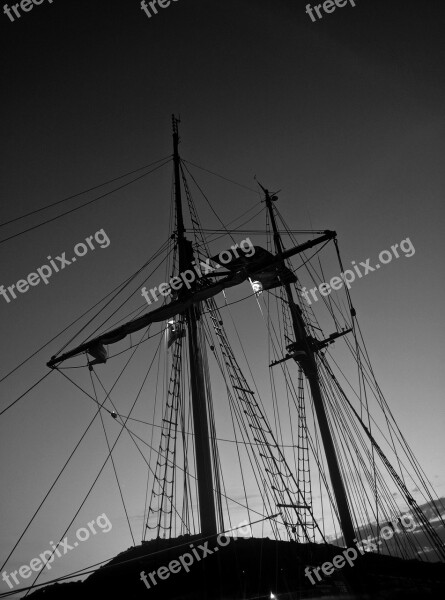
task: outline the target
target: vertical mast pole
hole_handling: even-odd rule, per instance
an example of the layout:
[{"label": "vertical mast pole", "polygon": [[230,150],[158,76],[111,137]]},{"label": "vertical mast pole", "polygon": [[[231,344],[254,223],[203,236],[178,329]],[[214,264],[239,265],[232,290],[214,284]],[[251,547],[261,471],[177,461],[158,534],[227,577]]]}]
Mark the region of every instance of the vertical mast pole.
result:
[{"label": "vertical mast pole", "polygon": [[[330,476],[335,497],[345,544],[349,547],[354,545],[355,534],[346,493],[331,432],[329,426],[324,402],[320,387],[316,356],[310,344],[301,311],[295,302],[290,284],[284,284],[285,289],[291,314],[296,343],[304,346],[307,358],[302,366],[305,374],[308,378],[324,448]],[[269,191],[261,186],[265,194],[265,200],[273,229],[275,249],[277,253],[283,252],[283,246],[280,234],[277,228],[271,197]]]},{"label": "vertical mast pole", "polygon": [[[201,533],[205,536],[212,536],[217,534],[217,526],[215,504],[213,489],[213,472],[211,459],[206,390],[203,369],[203,363],[198,328],[200,313],[198,305],[195,304],[185,313],[188,333],[190,379],[195,450],[197,473],[197,480]],[[173,143],[174,181],[176,212],[179,267],[180,273],[193,268],[192,263],[194,258],[192,245],[190,241],[186,239],[183,217],[181,191],[178,120],[173,114],[172,118],[173,128]],[[190,290],[181,290],[178,295],[190,294]]]},{"label": "vertical mast pole", "polygon": [[185,230],[183,216],[181,191],[180,172],[179,139],[179,135],[178,126],[179,120],[172,114],[173,140],[173,147],[174,179],[175,199],[177,230],[176,229],[178,243],[179,263],[179,271],[182,272],[188,268],[189,260],[187,246],[187,241],[185,237]]}]

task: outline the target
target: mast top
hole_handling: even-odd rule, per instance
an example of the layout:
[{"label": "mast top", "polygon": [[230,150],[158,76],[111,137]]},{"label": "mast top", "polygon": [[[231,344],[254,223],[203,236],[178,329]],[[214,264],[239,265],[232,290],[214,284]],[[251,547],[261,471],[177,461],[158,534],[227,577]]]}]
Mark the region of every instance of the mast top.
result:
[{"label": "mast top", "polygon": [[185,237],[185,231],[182,206],[180,175],[179,136],[179,131],[178,124],[180,123],[180,119],[176,117],[172,114],[173,157],[174,167],[174,177],[175,199],[177,226],[177,231],[178,241],[180,248],[180,254],[183,260],[183,249]]},{"label": "mast top", "polygon": [[176,117],[173,113],[172,116],[172,121],[173,135],[177,135],[179,139],[179,135],[178,124],[181,122],[180,117]]},{"label": "mast top", "polygon": [[274,202],[278,201],[278,197],[277,195],[281,190],[276,191],[278,192],[269,192],[269,190],[264,187],[255,176],[255,180],[256,180],[260,188],[261,188],[265,195],[265,199],[266,203],[269,201],[274,201]]}]

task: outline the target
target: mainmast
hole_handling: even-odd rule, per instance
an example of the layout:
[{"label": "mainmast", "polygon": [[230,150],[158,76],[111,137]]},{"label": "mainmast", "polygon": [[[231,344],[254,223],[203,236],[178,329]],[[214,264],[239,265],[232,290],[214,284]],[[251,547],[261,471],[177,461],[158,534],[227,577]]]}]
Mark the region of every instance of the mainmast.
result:
[{"label": "mainmast", "polygon": [[[188,331],[189,365],[194,433],[195,451],[197,470],[197,479],[201,533],[205,536],[212,536],[217,534],[217,526],[215,504],[213,489],[213,472],[211,459],[206,390],[204,375],[202,355],[198,332],[200,317],[199,303],[193,305],[184,313]],[[173,114],[172,118],[173,128],[173,142],[174,182],[176,213],[179,273],[193,268],[192,263],[194,259],[192,244],[185,236],[185,231],[183,217],[181,191],[178,120]],[[178,295],[181,300],[191,292],[185,288],[179,291]]]},{"label": "mainmast", "polygon": [[[307,334],[301,310],[294,300],[292,288],[289,283],[284,283],[284,288],[286,293],[294,330],[295,342],[292,346],[293,351],[304,351],[295,355],[294,360],[300,364],[309,382],[326,457],[337,506],[345,544],[349,547],[354,545],[355,534],[346,493],[331,433],[328,422],[323,398],[320,387],[316,356],[310,336]],[[265,194],[265,200],[272,226],[276,254],[282,254],[284,250],[280,234],[277,228],[272,202],[276,200],[276,196],[271,196],[268,190],[260,185]]]}]

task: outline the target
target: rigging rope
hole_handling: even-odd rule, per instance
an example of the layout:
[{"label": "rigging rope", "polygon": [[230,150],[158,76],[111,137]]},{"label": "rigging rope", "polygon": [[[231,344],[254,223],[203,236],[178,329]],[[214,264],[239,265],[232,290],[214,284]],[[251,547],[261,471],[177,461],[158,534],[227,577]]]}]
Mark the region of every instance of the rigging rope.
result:
[{"label": "rigging rope", "polygon": [[[111,460],[116,480],[123,506],[127,522],[132,540],[134,545],[136,545],[130,522],[129,517],[124,498],[117,471],[113,455],[111,449],[105,425],[101,411],[99,414],[103,430]],[[92,375],[93,369],[94,368],[90,367],[89,372],[92,386],[97,404],[99,405]]]},{"label": "rigging rope", "polygon": [[[107,298],[132,278],[128,278],[113,289],[100,300],[73,321],[66,327],[55,336],[46,342],[39,348],[30,355],[23,361],[15,367],[0,379],[0,383],[6,379],[30,360],[35,356],[42,350],[59,337],[85,316],[91,311],[98,306]],[[148,264],[150,263],[145,263],[142,268]],[[161,248],[167,243],[165,241]]]},{"label": "rigging rope", "polygon": [[27,217],[52,207],[65,202],[109,184],[140,171],[150,167],[154,165],[167,159],[171,159],[171,155],[160,159],[149,164],[126,173],[109,180],[103,183],[99,184],[70,196],[37,209],[5,222],[0,223],[0,227],[2,227]]},{"label": "rigging rope", "polygon": [[243,188],[253,192],[258,195],[259,195],[259,193],[258,189],[254,189],[223,176],[204,168],[197,165],[188,160],[182,159],[182,161],[208,173],[218,177],[226,181]]},{"label": "rigging rope", "polygon": [[[169,241],[165,241],[161,246],[138,270],[115,289],[117,290],[113,297],[97,312],[90,319],[79,331],[65,343],[55,355],[57,356],[70,344],[79,336],[82,331],[97,318],[106,307],[110,305],[125,288],[132,283],[139,274],[153,261],[161,254],[165,251],[169,244]],[[87,337],[85,341],[89,339],[130,299],[128,297],[120,306]],[[165,259],[164,258],[150,274],[150,276],[161,266]],[[130,297],[135,293],[134,291]]]},{"label": "rigging rope", "polygon": [[[168,548],[167,550],[163,549],[143,554],[131,559],[127,559],[116,563],[105,565],[105,563],[113,560],[113,556],[104,560],[65,575],[34,586],[25,587],[6,592],[0,593],[0,598],[27,591],[44,586],[46,586],[70,579],[76,576],[81,576],[94,573],[99,569],[92,569],[104,564],[99,571],[119,568],[123,565],[138,561],[142,559],[154,556],[165,552],[179,549],[189,545],[189,541],[187,541]],[[261,515],[264,518],[245,524],[249,526],[275,518],[279,514],[271,516],[273,517]],[[194,540],[195,543],[210,539],[213,536],[202,536]],[[228,534],[234,530],[231,528],[221,532],[221,534]]]},{"label": "rigging rope", "polygon": [[43,376],[35,383],[16,399],[0,412],[0,416],[4,414],[5,412],[11,408],[38,385],[38,384],[46,378],[52,372],[48,372]]},{"label": "rigging rope", "polygon": [[[99,472],[91,485],[87,493],[61,537],[56,547],[60,544],[82,508],[92,491],[106,465],[107,464],[112,452],[116,446],[122,433],[126,427],[126,422],[123,423],[120,431],[99,471]],[[137,347],[121,371],[121,372],[110,390],[107,394],[102,404],[98,409],[100,412],[102,406],[109,397],[109,396],[138,349]],[[138,394],[130,410],[130,416],[139,398],[139,394]],[[39,578],[42,572],[40,571],[34,580],[31,587],[32,588]],[[60,373],[80,389],[82,389],[65,374]],[[95,399],[85,392],[92,400],[96,403]],[[148,372],[149,372],[154,361],[153,359]],[[53,550],[50,558],[53,556],[54,552]],[[29,595],[29,589],[25,596]]]},{"label": "rigging rope", "polygon": [[28,228],[20,232],[0,240],[0,244],[16,238],[26,233],[34,230],[74,212],[78,210],[110,195],[143,178],[161,168],[170,162],[170,159],[151,170],[129,181],[122,185],[80,205],[45,221],[41,223]]},{"label": "rigging rope", "polygon": [[24,536],[34,520],[41,508],[53,489],[57,482],[60,478],[67,466],[73,456],[92,425],[96,418],[99,413],[101,407],[99,407],[96,413],[91,420],[88,425],[77,444],[75,446],[64,465],[36,510],[9,554],[0,568],[1,572]]}]

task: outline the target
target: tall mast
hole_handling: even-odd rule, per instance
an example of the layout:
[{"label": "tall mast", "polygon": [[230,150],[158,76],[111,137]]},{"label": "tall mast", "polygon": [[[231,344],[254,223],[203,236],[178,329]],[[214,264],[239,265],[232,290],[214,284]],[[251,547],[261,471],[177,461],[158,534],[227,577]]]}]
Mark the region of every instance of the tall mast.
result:
[{"label": "tall mast", "polygon": [[[353,546],[355,535],[350,510],[334,444],[328,422],[323,397],[320,388],[316,356],[305,328],[305,324],[302,315],[301,310],[294,301],[293,292],[289,282],[284,285],[291,314],[295,338],[295,346],[304,350],[306,358],[298,360],[309,382],[325,453],[335,497],[344,539],[347,546]],[[275,248],[276,252],[280,254],[284,251],[280,233],[277,228],[272,202],[277,198],[272,197],[267,189],[260,185],[265,194],[265,200],[272,226]]]},{"label": "tall mast", "polygon": [[[185,313],[188,332],[189,360],[192,408],[193,419],[199,507],[201,527],[201,533],[205,536],[212,536],[217,534],[217,526],[215,504],[213,489],[213,472],[211,459],[206,390],[204,376],[202,354],[198,331],[200,317],[199,304],[193,304]],[[178,120],[173,114],[172,118],[173,128],[173,142],[174,182],[176,211],[179,269],[180,273],[193,268],[192,263],[194,258],[192,244],[185,236],[185,231],[183,217],[181,191]],[[179,298],[192,293],[185,288],[179,291]]]},{"label": "tall mast", "polygon": [[174,168],[174,178],[175,200],[176,211],[177,231],[176,231],[178,243],[179,257],[179,271],[182,272],[186,269],[188,264],[187,241],[185,237],[185,230],[183,216],[181,191],[180,172],[179,139],[178,123],[181,122],[172,114],[173,142],[173,146],[174,152],[173,156]]}]

